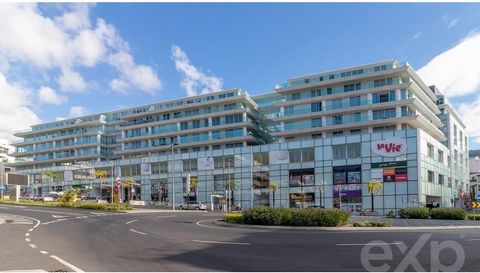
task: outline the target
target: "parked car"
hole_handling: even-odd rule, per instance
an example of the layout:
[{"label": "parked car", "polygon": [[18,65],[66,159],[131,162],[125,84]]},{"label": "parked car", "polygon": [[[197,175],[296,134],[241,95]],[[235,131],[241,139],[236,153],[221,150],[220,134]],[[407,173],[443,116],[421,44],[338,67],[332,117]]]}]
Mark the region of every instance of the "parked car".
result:
[{"label": "parked car", "polygon": [[325,207],[321,205],[312,205],[307,207],[308,208],[316,208],[325,209]]},{"label": "parked car", "polygon": [[81,199],[82,202],[93,203],[108,203],[106,199],[102,199],[102,197],[86,197]]},{"label": "parked car", "polygon": [[53,202],[54,200],[55,199],[51,196],[44,196],[42,199],[42,201],[47,202]]},{"label": "parked car", "polygon": [[182,210],[205,210],[207,209],[207,205],[201,202],[193,201],[189,202],[180,204],[178,208]]}]

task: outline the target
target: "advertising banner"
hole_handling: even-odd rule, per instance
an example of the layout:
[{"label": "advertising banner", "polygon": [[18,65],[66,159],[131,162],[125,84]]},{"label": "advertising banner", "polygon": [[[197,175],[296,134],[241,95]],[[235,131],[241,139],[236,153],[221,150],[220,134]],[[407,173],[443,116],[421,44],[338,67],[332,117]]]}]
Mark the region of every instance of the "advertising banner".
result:
[{"label": "advertising banner", "polygon": [[372,152],[378,155],[388,157],[394,157],[405,154],[407,150],[407,144],[405,139],[397,137],[392,137],[385,140],[375,141],[371,141],[371,146]]},{"label": "advertising banner", "polygon": [[285,164],[289,163],[289,151],[287,150],[283,150],[281,151],[270,151],[269,154],[269,163],[272,164]]},{"label": "advertising banner", "polygon": [[73,181],[73,171],[67,171],[69,170],[65,171],[64,172],[64,180],[67,181]]},{"label": "advertising banner", "polygon": [[340,185],[335,185],[334,190],[333,197],[339,197],[339,192],[341,192],[342,196],[342,198],[361,197],[362,195],[362,184],[338,184]]},{"label": "advertising banner", "polygon": [[379,168],[375,168],[377,169],[371,169],[371,181],[379,182],[383,182],[383,169]]},{"label": "advertising banner", "polygon": [[407,161],[396,161],[398,162],[393,162],[371,163],[371,180],[379,182],[408,182],[407,167]]},{"label": "advertising banner", "polygon": [[141,175],[151,175],[151,165],[148,163],[142,163],[141,166]]},{"label": "advertising banner", "polygon": [[213,170],[214,168],[214,162],[213,157],[209,156],[209,157],[202,158],[198,158],[197,163],[197,170],[201,171],[204,170]]}]

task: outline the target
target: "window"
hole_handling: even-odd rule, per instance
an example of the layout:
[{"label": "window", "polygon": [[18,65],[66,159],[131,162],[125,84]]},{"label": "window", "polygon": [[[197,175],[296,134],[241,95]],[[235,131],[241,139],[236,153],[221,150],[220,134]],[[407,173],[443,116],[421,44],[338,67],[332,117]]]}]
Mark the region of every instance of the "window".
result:
[{"label": "window", "polygon": [[361,112],[357,112],[357,113],[352,114],[352,121],[355,122],[361,122]]},{"label": "window", "polygon": [[193,159],[186,159],[182,160],[183,164],[183,171],[185,172],[196,171],[197,169],[197,159],[195,158]]},{"label": "window", "polygon": [[323,75],[322,77],[321,75],[319,78],[319,81],[323,81],[324,79]]},{"label": "window", "polygon": [[306,85],[307,84],[309,83],[309,79],[305,79],[304,81]]},{"label": "window", "polygon": [[212,126],[216,126],[220,125],[220,117],[216,117],[212,118]]},{"label": "window", "polygon": [[338,131],[333,131],[332,134],[334,136],[340,136],[344,134],[344,131],[342,130]]},{"label": "window", "polygon": [[310,162],[315,160],[314,157],[314,148],[304,148],[300,149],[295,149],[289,150],[289,158],[291,163],[296,162]]},{"label": "window", "polygon": [[295,170],[290,170],[289,173],[289,186],[292,187],[297,187],[312,186],[315,184],[314,173],[314,169],[299,169]]},{"label": "window", "polygon": [[262,152],[258,153],[253,153],[253,163],[255,166],[262,165],[269,165],[269,156],[268,152]]},{"label": "window", "polygon": [[361,166],[359,165],[355,165],[353,166],[352,166],[333,167],[333,183],[334,185],[343,184],[357,184],[361,183]]},{"label": "window", "polygon": [[338,116],[333,116],[332,119],[334,125],[342,124],[343,122],[343,116],[341,115],[336,115]]},{"label": "window", "polygon": [[334,74],[330,74],[329,77],[329,79],[334,79]]},{"label": "window", "polygon": [[332,100],[332,109],[338,109],[342,108],[342,99],[335,99],[337,100]]},{"label": "window", "polygon": [[351,135],[356,134],[361,134],[362,130],[360,129],[352,129],[351,131],[350,129],[350,134],[353,134]]},{"label": "window", "polygon": [[315,119],[311,119],[311,124],[312,128],[322,127],[322,118],[313,118]]},{"label": "window", "polygon": [[374,110],[373,113],[373,120],[385,119],[392,118],[396,117],[396,112],[395,108],[391,108],[387,109],[379,110]]},{"label": "window", "polygon": [[433,183],[434,181],[434,173],[431,171],[427,171],[427,181]]},{"label": "window", "polygon": [[267,189],[270,183],[269,172],[267,171],[263,171],[261,172],[253,172],[252,174],[253,182],[252,180],[252,185],[254,189]]},{"label": "window", "polygon": [[294,93],[291,95],[292,99],[292,100],[296,100],[301,99],[301,94],[299,93]]},{"label": "window", "polygon": [[311,112],[317,112],[322,111],[322,106],[321,102],[313,102],[315,103],[311,103]]},{"label": "window", "polygon": [[188,128],[188,122],[181,122],[180,125],[181,130],[187,130]]},{"label": "window", "polygon": [[438,161],[443,163],[444,161],[444,155],[443,151],[439,150],[438,151]]},{"label": "window", "polygon": [[236,104],[234,103],[232,104],[230,104],[224,105],[224,111],[235,110],[236,108]]},{"label": "window", "polygon": [[434,156],[434,149],[433,145],[432,145],[428,143],[427,144],[427,153],[428,157],[432,158],[433,160]]},{"label": "window", "polygon": [[332,148],[332,152],[333,160],[352,159],[360,158],[361,156],[361,143],[351,143],[349,144],[333,145]]},{"label": "window", "polygon": [[214,159],[214,168],[231,168],[235,167],[234,161],[234,157],[233,155],[229,155],[227,156],[215,156]]},{"label": "window", "polygon": [[192,128],[200,128],[200,120],[195,120],[193,121],[192,122]]},{"label": "window", "polygon": [[292,106],[287,106],[289,107],[285,107],[284,110],[284,114],[287,115],[293,115],[294,113],[294,107]]},{"label": "window", "polygon": [[328,87],[330,88],[327,88],[327,95],[331,95],[333,92],[332,93],[332,88]]},{"label": "window", "polygon": [[360,96],[356,96],[358,97],[351,97],[350,100],[350,107],[360,106],[361,104],[361,100]]},{"label": "window", "polygon": [[444,176],[440,174],[438,176],[438,184],[443,185],[444,185]]}]

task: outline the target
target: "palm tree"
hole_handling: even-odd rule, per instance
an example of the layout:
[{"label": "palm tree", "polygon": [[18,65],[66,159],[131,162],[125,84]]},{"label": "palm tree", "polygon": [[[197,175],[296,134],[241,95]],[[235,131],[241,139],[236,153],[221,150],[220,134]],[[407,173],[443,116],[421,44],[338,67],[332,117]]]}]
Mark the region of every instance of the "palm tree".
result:
[{"label": "palm tree", "polygon": [[196,177],[192,177],[191,179],[190,177],[190,187],[194,189],[195,198],[197,198],[197,191],[198,179]]},{"label": "palm tree", "polygon": [[371,210],[373,213],[374,209],[374,195],[376,195],[381,191],[383,186],[381,182],[374,181],[370,181],[368,184],[368,190],[371,195],[372,208]]},{"label": "palm tree", "polygon": [[56,174],[52,172],[48,171],[43,171],[41,175],[44,177],[48,177],[49,178],[48,183],[48,189],[47,194],[49,193],[51,189],[50,190],[51,185],[53,182],[53,180],[56,176]]},{"label": "palm tree", "polygon": [[272,189],[273,194],[272,192],[273,198],[273,207],[275,207],[275,192],[278,188],[278,184],[274,183],[275,182],[270,182],[268,187],[271,191]]},{"label": "palm tree", "polygon": [[98,169],[100,170],[95,170],[95,176],[99,179],[100,183],[100,197],[103,197],[103,191],[102,193],[103,187],[103,183],[105,180],[108,174],[109,173],[105,170],[104,170]]},{"label": "palm tree", "polygon": [[138,183],[132,178],[134,177],[128,177],[126,181],[125,181],[123,186],[128,189],[127,192],[127,200],[130,201],[130,195],[131,189],[129,188],[133,185],[138,185]]}]

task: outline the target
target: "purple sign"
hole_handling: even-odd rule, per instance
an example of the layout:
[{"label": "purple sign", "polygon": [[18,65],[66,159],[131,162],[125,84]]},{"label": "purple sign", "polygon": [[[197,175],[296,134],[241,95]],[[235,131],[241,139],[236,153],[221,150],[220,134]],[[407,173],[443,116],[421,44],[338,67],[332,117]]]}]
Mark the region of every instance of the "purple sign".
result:
[{"label": "purple sign", "polygon": [[339,197],[339,191],[341,192],[341,196],[342,198],[347,197],[345,198],[354,197],[361,197],[362,195],[362,184],[339,184],[334,186],[334,190],[333,195],[334,199]]}]

